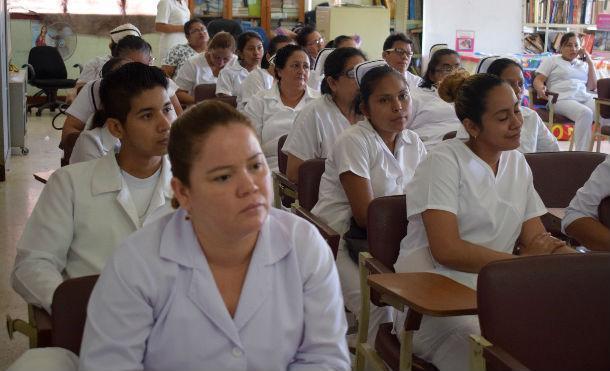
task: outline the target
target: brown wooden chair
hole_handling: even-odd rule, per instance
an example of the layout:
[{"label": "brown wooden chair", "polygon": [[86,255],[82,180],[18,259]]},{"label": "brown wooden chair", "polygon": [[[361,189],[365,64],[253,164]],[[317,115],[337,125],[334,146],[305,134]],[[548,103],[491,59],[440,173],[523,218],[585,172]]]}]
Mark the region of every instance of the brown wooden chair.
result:
[{"label": "brown wooden chair", "polygon": [[194,87],[194,95],[195,103],[201,102],[201,101],[214,98],[216,97],[216,83],[210,83],[206,84],[200,84]]},{"label": "brown wooden chair", "polygon": [[30,304],[28,304],[28,322],[20,319],[14,319],[9,315],[6,316],[6,322],[7,332],[10,339],[13,339],[15,331],[24,334],[29,340],[29,348],[47,347],[52,346],[51,319],[50,315],[43,309]]},{"label": "brown wooden chair", "polygon": [[290,207],[294,201],[298,199],[297,190],[297,186],[294,182],[290,181],[286,175],[287,161],[287,155],[281,151],[287,138],[287,135],[284,135],[279,138],[277,148],[278,164],[279,172],[274,171],[272,174],[274,190],[274,207],[279,208],[283,205],[286,207]]},{"label": "brown wooden chair", "polygon": [[299,205],[293,205],[292,209],[295,214],[305,219],[314,225],[328,244],[332,252],[335,259],[337,255],[340,239],[341,236],[334,230],[318,217]]},{"label": "brown wooden chair", "polygon": [[[528,153],[525,157],[532,171],[534,187],[540,196],[546,208],[566,208],[578,190],[589,178],[594,169],[605,159],[606,155],[598,153],[572,151],[570,152]],[[541,219],[546,229],[558,238],[569,241],[568,237],[561,232],[561,219],[547,212]]]},{"label": "brown wooden chair", "polygon": [[[430,273],[394,273],[393,267],[398,257],[401,241],[407,233],[406,199],[404,195],[375,198],[370,204],[367,213],[367,233],[369,253],[361,253],[359,266],[362,295],[362,307],[359,321],[356,363],[356,371],[364,368],[365,359],[372,362],[379,369],[385,369],[384,363],[394,370],[437,370],[434,366],[413,355],[411,349],[413,331],[418,330],[422,315],[440,316],[476,314],[476,304],[474,291],[445,277]],[[401,331],[402,345],[392,332],[393,323],[387,323],[380,326],[376,336],[374,350],[367,344],[370,302],[378,306],[391,305],[402,312],[409,307],[405,328]]]},{"label": "brown wooden chair", "polygon": [[598,96],[595,100],[595,104],[596,108],[595,113],[595,117],[592,140],[591,139],[590,149],[592,152],[595,143],[597,141],[596,152],[600,152],[601,148],[601,141],[607,139],[610,135],[610,126],[601,126],[601,118],[610,119],[610,78],[605,78],[597,80],[597,92]]},{"label": "brown wooden chair", "polygon": [[314,207],[318,200],[320,182],[325,169],[325,158],[319,159],[312,159],[304,161],[300,166],[298,170],[299,174],[299,182],[297,185],[297,190],[299,205],[309,211]]},{"label": "brown wooden chair", "polygon": [[211,99],[223,102],[228,104],[234,108],[237,108],[237,97],[235,96],[221,96],[219,97],[217,96],[213,98],[209,98]]},{"label": "brown wooden chair", "polygon": [[[555,113],[555,105],[560,94],[548,91],[546,93],[548,99],[546,100],[538,98],[536,91],[530,86],[529,93],[529,107],[535,111],[551,131],[554,124],[569,124],[574,125],[574,122],[565,116]],[[572,151],[574,145],[573,136],[571,136],[569,150]]]},{"label": "brown wooden chair", "polygon": [[[483,268],[479,274],[477,290],[478,313],[482,336],[487,341],[479,342],[475,350],[473,369],[479,369],[487,363],[487,370],[499,370],[528,369],[540,371],[551,370],[610,370],[610,297],[607,284],[610,280],[610,253],[588,253],[539,256],[494,262]],[[500,367],[491,367],[484,359],[490,359]]]},{"label": "brown wooden chair", "polygon": [[88,302],[92,291],[99,276],[96,275],[69,279],[60,284],[54,293],[52,305],[52,346],[65,348],[78,355],[79,354],[86,318]]}]

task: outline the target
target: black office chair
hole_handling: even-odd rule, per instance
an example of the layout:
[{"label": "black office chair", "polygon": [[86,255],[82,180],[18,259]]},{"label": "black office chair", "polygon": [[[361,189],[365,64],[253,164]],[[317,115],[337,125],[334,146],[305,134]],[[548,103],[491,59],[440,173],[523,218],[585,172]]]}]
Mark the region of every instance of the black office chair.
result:
[{"label": "black office chair", "polygon": [[239,21],[234,20],[224,19],[214,19],[208,23],[206,27],[207,27],[208,33],[211,39],[216,33],[223,31],[227,32],[234,36],[235,40],[243,31],[243,29]]},{"label": "black office chair", "polygon": [[[45,103],[29,105],[27,109],[30,113],[32,108],[37,108],[36,116],[40,116],[43,110],[47,108],[53,111],[57,108],[61,107],[64,103],[57,100],[57,93],[58,89],[69,89],[75,87],[76,79],[67,79],[67,71],[62,58],[59,52],[55,47],[47,46],[37,46],[30,50],[28,58],[28,64],[22,66],[28,68],[28,83],[40,89],[34,96],[35,97],[45,94],[47,98]],[[78,64],[73,67],[78,67],[82,72],[82,67]]]}]

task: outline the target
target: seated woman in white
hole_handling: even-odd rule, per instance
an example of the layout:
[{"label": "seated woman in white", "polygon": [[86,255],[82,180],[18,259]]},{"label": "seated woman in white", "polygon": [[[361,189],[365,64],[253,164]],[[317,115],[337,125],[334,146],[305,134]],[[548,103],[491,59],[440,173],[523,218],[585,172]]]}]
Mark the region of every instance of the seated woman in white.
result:
[{"label": "seated woman in white", "polygon": [[[552,152],[559,151],[559,146],[556,138],[550,131],[536,112],[530,108],[519,105],[523,119],[523,125],[521,131],[520,145],[518,149],[521,153],[542,152]],[[487,69],[480,70],[481,73],[489,73],[499,77],[511,85],[520,103],[525,92],[524,85],[523,69],[521,65],[513,60],[508,58],[498,58],[492,62]]]},{"label": "seated woman in white", "polygon": [[546,94],[547,89],[559,94],[557,103],[555,105],[555,112],[569,118],[575,122],[574,129],[574,142],[576,151],[588,151],[591,143],[591,129],[595,111],[594,94],[587,92],[596,90],[597,81],[594,64],[591,57],[581,45],[579,37],[574,32],[568,32],[561,37],[560,44],[560,54],[543,59],[537,70],[533,85],[540,98],[547,99]]},{"label": "seated woman in white", "polygon": [[413,41],[408,36],[403,33],[393,33],[386,38],[383,45],[383,50],[382,57],[389,65],[404,75],[408,85],[411,91],[415,90],[422,81],[421,77],[408,71],[413,54]]},{"label": "seated woman in white", "polygon": [[189,105],[195,103],[194,90],[197,85],[204,84],[215,84],[219,75],[221,70],[226,66],[236,61],[237,57],[234,53],[236,48],[235,41],[232,35],[226,32],[218,32],[209,42],[207,51],[190,58],[182,66],[177,72],[175,80],[179,88],[176,94],[181,103]]},{"label": "seated woman in white", "polygon": [[279,138],[289,132],[299,111],[308,103],[318,97],[317,93],[311,90],[307,85],[309,73],[309,58],[302,48],[296,45],[288,45],[278,50],[274,60],[277,83],[269,90],[262,93],[251,99],[244,109],[244,113],[250,117],[261,143],[269,167],[273,172],[278,170],[277,147]]},{"label": "seated woman in white", "polygon": [[[359,109],[366,118],[340,133],[326,162],[326,168],[321,180],[318,202],[312,210],[313,214],[317,215],[342,236],[350,229],[350,221],[352,217],[359,228],[366,228],[368,204],[375,198],[384,196],[404,194],[416,168],[427,152],[416,134],[406,128],[410,106],[409,90],[403,75],[392,68],[382,61],[371,61],[356,66],[356,76],[359,82],[361,101]],[[344,239],[342,237],[336,261],[340,277],[345,305],[353,313],[358,315],[360,308],[360,292],[358,268],[356,263],[351,259]],[[391,309],[387,307],[382,308],[372,307],[369,329],[369,342],[374,341],[379,324],[391,321]]]},{"label": "seated woman in white", "polygon": [[454,50],[442,48],[435,51],[430,60],[424,77],[418,88],[413,90],[413,111],[409,125],[410,129],[417,133],[429,150],[442,141],[443,136],[449,132],[456,131],[462,126],[455,113],[453,104],[446,102],[440,94],[440,85],[445,78],[451,74],[458,71],[461,66],[460,57]]},{"label": "seated woman in white", "polygon": [[347,326],[337,273],[330,248],[313,226],[297,216],[271,208],[271,176],[255,132],[246,117],[226,104],[212,101],[197,105],[183,115],[172,127],[168,151],[174,175],[172,185],[179,210],[162,218],[126,239],[107,264],[91,295],[80,357],[81,370],[272,370],[322,369],[350,370],[350,363],[345,336]]},{"label": "seated woman in white", "polygon": [[588,181],[579,189],[566,210],[566,214],[562,221],[562,231],[575,239],[588,249],[602,251],[610,251],[610,230],[599,221],[598,209],[600,204],[603,199],[610,196],[610,157],[607,157],[605,161],[598,165],[591,175]]},{"label": "seated woman in white", "polygon": [[216,96],[235,96],[239,98],[241,94],[242,81],[253,71],[259,69],[264,53],[263,43],[261,37],[258,33],[252,31],[248,31],[239,35],[237,42],[237,46],[236,53],[238,58],[235,62],[228,65],[219,72],[216,88]]},{"label": "seated woman in white", "polygon": [[112,152],[100,159],[67,166],[57,170],[49,179],[26,225],[17,247],[17,255],[11,279],[13,287],[27,302],[41,307],[49,312],[54,291],[64,279],[96,274],[100,272],[109,256],[123,239],[144,224],[155,210],[169,201],[171,170],[165,157],[170,125],[176,117],[167,93],[167,79],[160,69],[137,63],[128,63],[105,77],[101,93],[110,132],[121,140],[121,151],[116,155]]},{"label": "seated woman in white", "polygon": [[290,37],[283,35],[277,35],[269,41],[269,46],[264,58],[261,62],[261,67],[263,68],[253,70],[243,81],[241,89],[238,98],[238,109],[243,110],[243,109],[252,97],[262,91],[271,89],[274,81],[274,65],[273,60],[277,51],[288,44],[296,44]]},{"label": "seated woman in white", "polygon": [[290,180],[298,183],[298,169],[304,161],[315,158],[327,158],[331,152],[338,135],[351,125],[361,120],[362,116],[356,113],[356,98],[359,92],[355,77],[354,67],[367,59],[359,49],[351,48],[340,48],[331,52],[324,62],[324,79],[321,89],[323,95],[311,102],[299,112],[282,150],[288,155],[287,170],[287,175]]},{"label": "seated woman in white", "polygon": [[[97,110],[100,109],[99,88],[100,79],[97,79],[86,83],[81,89],[75,99],[66,111],[67,116],[62,131],[61,137],[62,141],[70,134],[76,132],[81,132],[85,129],[85,125]],[[148,65],[152,60],[151,54],[152,52],[150,44],[140,37],[129,35],[122,38],[118,43],[113,51],[116,55],[116,58],[126,59],[133,62],[137,62]],[[168,79],[168,93],[175,112],[179,116],[182,112],[182,108],[175,94],[179,87],[170,79]]]},{"label": "seated woman in white", "polygon": [[[477,274],[483,266],[493,261],[514,258],[513,250],[518,243],[522,255],[533,255],[574,252],[563,243],[546,233],[539,217],[547,212],[534,188],[530,169],[523,155],[517,151],[523,121],[518,100],[509,84],[496,76],[488,74],[478,74],[467,78],[462,75],[452,75],[446,79],[456,79],[454,92],[455,110],[470,136],[466,142],[458,139],[447,140],[437,146],[418,167],[406,192],[408,224],[408,233],[401,243],[401,249],[394,267],[397,272],[431,271],[451,278],[471,288],[476,289]],[[441,318],[424,316],[419,330],[414,332],[413,349],[415,354],[432,363],[441,371],[454,371],[469,370],[469,335],[480,333],[476,316],[465,316]],[[403,328],[405,314],[400,312],[394,326],[397,333]]]}]

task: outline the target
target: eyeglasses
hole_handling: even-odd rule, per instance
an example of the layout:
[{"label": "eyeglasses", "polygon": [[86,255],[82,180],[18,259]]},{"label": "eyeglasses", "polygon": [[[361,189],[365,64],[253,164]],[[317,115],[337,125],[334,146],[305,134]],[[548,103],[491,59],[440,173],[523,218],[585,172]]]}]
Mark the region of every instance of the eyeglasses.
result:
[{"label": "eyeglasses", "polygon": [[402,57],[406,56],[409,57],[413,56],[414,53],[411,51],[406,50],[401,48],[393,48],[385,50],[385,52],[393,52]]},{"label": "eyeglasses", "polygon": [[356,77],[355,73],[355,69],[353,68],[350,69],[342,73],[341,72],[341,76],[345,76],[350,79],[355,79]]},{"label": "eyeglasses", "polygon": [[445,66],[436,68],[436,72],[450,73],[451,72],[462,69],[461,65],[455,65],[451,66]]},{"label": "eyeglasses", "polygon": [[307,43],[306,46],[320,45],[324,45],[324,37],[323,39],[322,37]]},{"label": "eyeglasses", "polygon": [[193,28],[195,29],[191,29],[189,32],[190,35],[197,33],[207,34],[208,33],[206,28]]}]

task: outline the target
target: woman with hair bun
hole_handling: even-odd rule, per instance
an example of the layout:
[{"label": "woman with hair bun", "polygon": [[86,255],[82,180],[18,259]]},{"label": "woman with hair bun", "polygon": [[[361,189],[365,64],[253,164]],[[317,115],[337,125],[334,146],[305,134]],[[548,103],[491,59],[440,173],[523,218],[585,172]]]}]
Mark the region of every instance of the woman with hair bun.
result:
[{"label": "woman with hair bun", "polygon": [[[497,260],[516,258],[512,251],[517,244],[521,256],[573,252],[563,241],[556,239],[546,232],[539,217],[547,212],[533,185],[531,171],[523,155],[518,150],[523,120],[518,100],[509,84],[498,77],[490,74],[479,74],[468,77],[456,74],[446,79],[451,89],[446,90],[447,98],[454,103],[456,113],[469,136],[468,140],[451,139],[437,145],[416,170],[412,181],[406,190],[408,225],[408,233],[401,243],[400,254],[394,267],[397,272],[416,272],[429,271],[444,275],[476,290],[477,274],[484,265]],[[413,353],[434,364],[440,371],[453,370],[469,370],[469,335],[480,333],[476,316],[464,316],[440,318],[424,316],[419,330],[413,333]],[[395,324],[395,330],[402,331],[406,312],[399,312]]]}]

